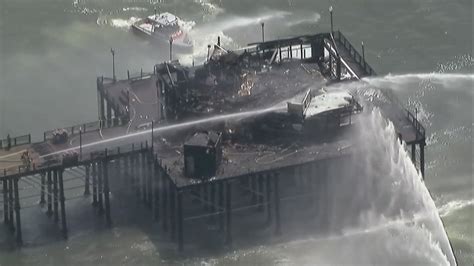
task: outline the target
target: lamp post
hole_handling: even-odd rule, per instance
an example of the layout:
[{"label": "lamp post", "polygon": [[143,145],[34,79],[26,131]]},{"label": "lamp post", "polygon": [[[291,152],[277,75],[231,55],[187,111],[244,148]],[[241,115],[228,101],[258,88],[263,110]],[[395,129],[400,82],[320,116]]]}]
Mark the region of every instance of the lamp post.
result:
[{"label": "lamp post", "polygon": [[362,40],[361,44],[362,48],[362,57],[365,62],[365,52],[364,43]]},{"label": "lamp post", "polygon": [[264,29],[265,23],[263,22],[261,22],[262,34],[262,43],[265,42],[265,34]]},{"label": "lamp post", "polygon": [[115,51],[112,47],[111,50],[112,58],[113,74],[113,79],[114,83],[116,81],[115,68]]},{"label": "lamp post", "polygon": [[331,33],[333,33],[333,7],[331,6],[329,7],[330,17],[331,29]]},{"label": "lamp post", "polygon": [[172,60],[172,49],[173,39],[171,36],[169,40],[170,48],[170,63]]}]

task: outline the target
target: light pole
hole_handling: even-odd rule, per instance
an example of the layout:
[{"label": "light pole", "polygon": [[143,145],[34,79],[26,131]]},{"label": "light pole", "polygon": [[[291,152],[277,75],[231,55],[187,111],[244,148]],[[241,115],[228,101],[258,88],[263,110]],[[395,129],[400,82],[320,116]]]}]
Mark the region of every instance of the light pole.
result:
[{"label": "light pole", "polygon": [[169,40],[170,48],[170,63],[172,60],[172,49],[173,39],[171,36]]},{"label": "light pole", "polygon": [[333,7],[331,6],[329,7],[330,17],[331,29],[331,33],[333,33]]},{"label": "light pole", "polygon": [[261,22],[262,34],[262,43],[265,42],[265,36],[264,27],[265,23],[263,22]]},{"label": "light pole", "polygon": [[365,62],[365,52],[364,43],[362,40],[361,44],[362,48],[362,57]]},{"label": "light pole", "polygon": [[113,74],[113,79],[114,83],[116,81],[115,68],[115,51],[112,47],[111,50],[112,58]]}]

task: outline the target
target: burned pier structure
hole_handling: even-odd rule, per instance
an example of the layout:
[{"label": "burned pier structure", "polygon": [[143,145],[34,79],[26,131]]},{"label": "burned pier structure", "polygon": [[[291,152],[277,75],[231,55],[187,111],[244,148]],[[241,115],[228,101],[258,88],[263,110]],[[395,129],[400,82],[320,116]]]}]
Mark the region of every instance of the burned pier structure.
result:
[{"label": "burned pier structure", "polygon": [[[413,159],[424,175],[425,129],[414,116],[387,93],[387,101],[375,100],[366,105],[362,95],[351,91],[331,91],[327,84],[375,75],[374,71],[340,31],[255,43],[236,51],[229,51],[216,44],[202,66],[186,67],[172,61],[156,65],[151,73],[142,73],[122,79],[98,77],[97,82],[99,121],[47,132],[40,143],[29,142],[4,153],[9,154],[22,150],[28,150],[29,164],[7,165],[0,174],[4,223],[16,233],[17,243],[22,244],[21,215],[23,209],[36,207],[36,203],[26,204],[27,200],[38,198],[46,214],[59,224],[63,237],[68,235],[66,201],[86,197],[104,219],[107,226],[113,226],[113,203],[120,187],[133,190],[139,200],[149,208],[152,220],[161,224],[160,233],[166,232],[182,251],[185,243],[199,243],[203,235],[220,243],[231,244],[236,237],[232,230],[238,222],[252,233],[267,227],[276,235],[284,234],[285,219],[281,208],[289,208],[292,201],[307,205],[310,211],[300,215],[310,215],[323,227],[327,216],[322,210],[327,203],[328,171],[354,155],[350,138],[354,122],[363,109],[377,107],[393,122],[401,140],[411,147]],[[19,182],[37,190],[38,194],[24,195],[19,189]],[[65,178],[66,173],[78,181],[80,185],[72,186]],[[68,190],[81,190],[81,195],[71,195]]]}]

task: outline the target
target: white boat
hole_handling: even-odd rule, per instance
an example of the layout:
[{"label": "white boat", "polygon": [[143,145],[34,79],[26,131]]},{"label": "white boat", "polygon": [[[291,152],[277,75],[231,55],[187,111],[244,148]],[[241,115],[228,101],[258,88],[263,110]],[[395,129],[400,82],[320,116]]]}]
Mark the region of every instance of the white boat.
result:
[{"label": "white boat", "polygon": [[178,17],[168,12],[165,12],[160,14],[155,14],[147,17],[136,22],[132,25],[132,29],[136,32],[151,38],[162,41],[169,42],[171,38],[173,41],[173,46],[188,48],[192,48],[192,42],[189,37],[187,33],[180,27],[178,21],[179,21]]}]

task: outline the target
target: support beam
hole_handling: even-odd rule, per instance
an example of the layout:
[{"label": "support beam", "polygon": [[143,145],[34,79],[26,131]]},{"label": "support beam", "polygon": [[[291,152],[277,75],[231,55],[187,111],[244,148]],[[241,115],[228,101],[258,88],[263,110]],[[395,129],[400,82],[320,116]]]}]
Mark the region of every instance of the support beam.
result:
[{"label": "support beam", "polygon": [[258,196],[258,203],[259,205],[257,209],[259,210],[257,211],[263,212],[264,208],[263,209],[264,199],[264,180],[262,175],[260,173],[257,177],[258,181],[258,190],[257,188]]},{"label": "support beam", "polygon": [[12,233],[15,229],[14,222],[14,186],[13,182],[14,183],[12,178],[8,178],[8,184],[9,190],[8,188],[9,196],[9,220],[10,230]]},{"label": "support beam", "polygon": [[58,206],[59,202],[58,180],[58,171],[60,170],[55,169],[53,173],[53,210],[54,222],[56,222],[56,224],[59,220],[59,210]]},{"label": "support beam", "polygon": [[2,180],[3,186],[3,203],[4,219],[4,223],[7,224],[9,223],[9,214],[8,216],[9,210],[9,206],[10,206],[8,202],[8,192],[9,194],[7,180],[6,178]]},{"label": "support beam", "polygon": [[98,202],[97,199],[97,163],[93,162],[92,165],[92,200],[92,204],[95,208],[96,207]]},{"label": "support beam", "polygon": [[224,204],[224,184],[223,182],[219,182],[218,185],[218,197],[219,215],[219,230],[222,232],[224,229],[224,221],[225,215],[224,211],[223,211],[225,207]]},{"label": "support beam", "polygon": [[97,193],[98,199],[97,203],[98,205],[98,211],[99,215],[103,214],[104,210],[103,201],[103,166],[102,162],[99,162],[97,163],[98,179]]},{"label": "support beam", "polygon": [[225,208],[226,218],[226,238],[225,242],[228,246],[232,244],[232,189],[231,182],[227,180],[226,185],[226,204]]},{"label": "support beam", "polygon": [[155,180],[154,185],[155,183],[154,190],[155,190],[154,197],[155,204],[153,210],[154,208],[154,211],[153,216],[155,221],[158,221],[160,216],[160,197],[161,179],[161,172],[158,166],[159,165],[155,165],[154,177],[153,177]]},{"label": "support beam", "polygon": [[171,180],[170,182],[169,180],[169,205],[170,221],[171,229],[170,236],[172,240],[174,240],[176,236],[176,208],[175,204],[176,200],[176,188]]},{"label": "support beam", "polygon": [[280,204],[279,185],[279,174],[277,173],[276,172],[273,176],[274,192],[274,197],[275,217],[275,234],[277,235],[281,235],[281,223],[280,218],[281,220],[280,213]]},{"label": "support beam", "polygon": [[110,198],[108,171],[108,164],[107,160],[104,160],[102,164],[103,166],[103,178],[104,188],[103,190],[105,207],[106,223],[109,228],[112,224],[111,220],[110,205]]},{"label": "support beam", "polygon": [[64,239],[67,239],[68,237],[68,233],[66,217],[65,201],[64,188],[64,182],[63,175],[64,169],[60,169],[58,175],[59,173],[59,192],[60,202],[61,216],[62,228],[62,232]]},{"label": "support beam", "polygon": [[20,208],[20,204],[19,189],[18,184],[19,178],[15,178],[11,181],[13,181],[15,194],[15,210],[16,230],[16,237],[17,243],[18,245],[22,245],[22,234],[21,221]]},{"label": "support beam", "polygon": [[271,194],[272,190],[271,183],[271,178],[269,174],[266,174],[265,177],[266,188],[266,192],[267,214],[267,219],[266,221],[267,225],[271,225],[272,221],[272,213]]},{"label": "support beam", "polygon": [[420,143],[420,170],[423,180],[425,176],[425,166],[424,149],[425,145],[424,141]]},{"label": "support beam", "polygon": [[411,144],[411,157],[412,161],[415,165],[416,167],[416,144]]},{"label": "support beam", "polygon": [[163,188],[162,205],[163,214],[162,217],[162,227],[165,232],[168,230],[168,191],[169,185],[168,187],[166,173],[163,172],[162,179]]},{"label": "support beam", "polygon": [[183,192],[181,191],[177,191],[177,216],[178,244],[178,249],[181,253],[183,250],[184,242],[183,223],[183,209],[182,202]]},{"label": "support beam", "polygon": [[85,168],[85,186],[84,195],[86,196],[90,195],[90,165],[86,165]]},{"label": "support beam", "polygon": [[47,211],[46,213],[48,217],[51,217],[52,213],[52,170],[49,170],[47,173]]},{"label": "support beam", "polygon": [[46,204],[45,203],[45,180],[46,176],[45,178],[46,173],[42,172],[44,173],[41,173],[41,185],[40,200],[39,204],[42,205]]}]

